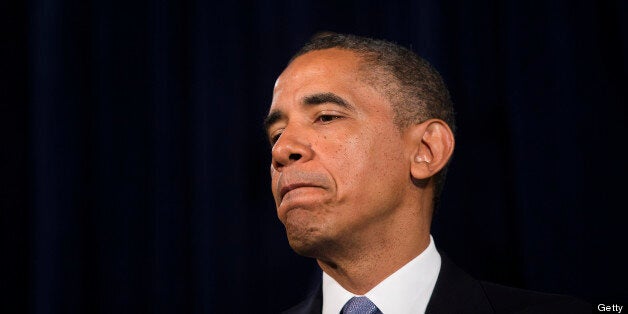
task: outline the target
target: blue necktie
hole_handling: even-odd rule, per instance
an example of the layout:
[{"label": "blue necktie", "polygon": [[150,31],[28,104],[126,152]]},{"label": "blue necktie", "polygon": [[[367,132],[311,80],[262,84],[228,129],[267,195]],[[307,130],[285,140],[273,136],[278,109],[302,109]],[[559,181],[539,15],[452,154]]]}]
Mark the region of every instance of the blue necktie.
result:
[{"label": "blue necktie", "polygon": [[381,312],[373,302],[366,297],[362,296],[363,297],[352,297],[345,305],[342,310],[342,314],[381,314]]}]

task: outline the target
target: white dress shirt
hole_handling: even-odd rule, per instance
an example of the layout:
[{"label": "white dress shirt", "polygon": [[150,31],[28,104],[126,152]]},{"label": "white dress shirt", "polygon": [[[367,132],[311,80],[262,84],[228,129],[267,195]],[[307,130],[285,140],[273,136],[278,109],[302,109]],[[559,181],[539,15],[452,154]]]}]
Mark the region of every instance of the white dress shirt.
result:
[{"label": "white dress shirt", "polygon": [[[370,299],[380,310],[384,314],[411,314],[424,313],[436,283],[441,265],[441,258],[436,249],[432,236],[430,234],[430,242],[427,248],[416,257],[385,279],[364,295]],[[323,271],[322,289],[323,293],[323,314],[339,314],[346,302],[355,295],[345,289],[330,276]]]}]

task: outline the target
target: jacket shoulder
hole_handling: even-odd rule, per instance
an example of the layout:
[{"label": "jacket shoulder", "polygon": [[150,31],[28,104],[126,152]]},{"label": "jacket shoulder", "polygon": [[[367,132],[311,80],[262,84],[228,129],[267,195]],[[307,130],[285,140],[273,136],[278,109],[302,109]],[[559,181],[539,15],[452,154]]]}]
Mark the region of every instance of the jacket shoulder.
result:
[{"label": "jacket shoulder", "polygon": [[505,286],[498,284],[480,281],[480,283],[485,293],[487,299],[496,313],[577,313],[591,313],[592,309],[591,305],[584,301],[571,296],[556,294],[545,293]]},{"label": "jacket shoulder", "polygon": [[322,286],[320,281],[317,281],[314,287],[310,292],[306,299],[294,306],[282,312],[282,314],[320,314],[322,310]]}]

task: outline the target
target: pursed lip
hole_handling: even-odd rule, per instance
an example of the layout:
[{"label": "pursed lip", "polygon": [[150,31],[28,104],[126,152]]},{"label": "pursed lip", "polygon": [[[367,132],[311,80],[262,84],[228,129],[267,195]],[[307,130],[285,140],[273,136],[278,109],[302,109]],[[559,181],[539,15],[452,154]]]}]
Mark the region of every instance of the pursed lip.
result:
[{"label": "pursed lip", "polygon": [[280,197],[282,200],[284,196],[289,192],[296,189],[304,187],[319,187],[318,185],[302,182],[304,183],[294,183],[281,187],[280,192]]},{"label": "pursed lip", "polygon": [[291,171],[286,171],[279,173],[274,173],[279,176],[273,179],[278,181],[276,181],[275,197],[277,197],[277,207],[281,202],[287,193],[296,189],[307,187],[320,188],[326,190],[330,185],[331,180],[323,173],[317,172],[301,171],[293,170]]}]

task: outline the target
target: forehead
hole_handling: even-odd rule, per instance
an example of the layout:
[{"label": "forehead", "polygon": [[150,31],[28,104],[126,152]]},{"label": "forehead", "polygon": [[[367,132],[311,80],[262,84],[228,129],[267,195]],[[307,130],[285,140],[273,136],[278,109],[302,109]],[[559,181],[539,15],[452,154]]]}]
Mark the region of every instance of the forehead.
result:
[{"label": "forehead", "polygon": [[280,78],[291,77],[294,75],[303,74],[313,74],[311,75],[321,74],[327,72],[337,73],[356,72],[361,61],[361,57],[355,52],[348,50],[336,48],[328,48],[330,49],[316,50],[308,52],[294,59],[283,72]]},{"label": "forehead", "polygon": [[354,52],[335,48],[312,51],[298,57],[292,61],[279,77],[275,83],[273,94],[273,101],[271,105],[271,111],[287,103],[297,103],[309,93],[332,93],[343,94],[348,97],[356,93],[363,93],[374,88],[365,83],[364,74],[361,70],[362,60],[360,56]]},{"label": "forehead", "polygon": [[373,73],[369,73],[370,69],[364,65],[361,57],[356,53],[351,51],[338,49],[328,49],[309,52],[293,60],[276,81],[271,105],[267,116],[263,122],[268,133],[276,123],[290,121],[292,116],[305,117],[325,105],[338,105],[350,111],[353,118],[364,122],[380,124],[394,124],[394,114],[393,107],[388,97],[377,88],[377,84],[372,79]]}]

